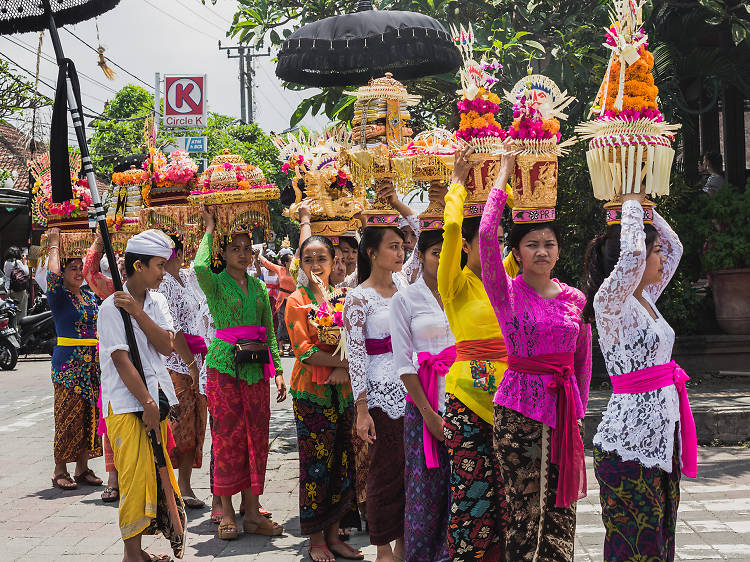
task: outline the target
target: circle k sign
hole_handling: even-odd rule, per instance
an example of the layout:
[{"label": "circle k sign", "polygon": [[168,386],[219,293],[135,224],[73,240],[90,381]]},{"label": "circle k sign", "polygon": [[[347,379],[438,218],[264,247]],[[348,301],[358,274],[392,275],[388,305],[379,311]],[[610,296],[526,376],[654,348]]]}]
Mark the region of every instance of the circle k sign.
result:
[{"label": "circle k sign", "polygon": [[186,76],[166,75],[165,80],[165,109],[163,121],[164,126],[171,127],[206,127],[206,76]]}]

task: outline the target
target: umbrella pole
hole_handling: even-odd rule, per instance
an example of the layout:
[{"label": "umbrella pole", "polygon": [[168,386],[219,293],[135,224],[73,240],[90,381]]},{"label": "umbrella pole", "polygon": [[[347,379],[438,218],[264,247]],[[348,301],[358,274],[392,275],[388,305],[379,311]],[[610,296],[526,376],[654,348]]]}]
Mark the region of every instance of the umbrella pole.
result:
[{"label": "umbrella pole", "polygon": [[[114,253],[109,232],[106,223],[106,218],[99,195],[94,171],[86,138],[82,111],[77,102],[70,78],[66,73],[66,84],[68,104],[81,154],[82,166],[82,172],[86,177],[94,207],[96,220],[102,236],[105,253],[108,261],[113,282],[116,291],[122,291],[123,287]],[[166,461],[162,446],[157,444],[156,435],[153,431],[149,434],[157,467],[161,476],[162,485],[170,512],[170,519],[176,532],[183,533],[182,524],[177,513],[173,490],[166,469]],[[120,309],[124,324],[127,341],[130,349],[130,357],[143,382],[147,386],[143,368],[134,333],[131,316],[124,310]],[[49,13],[49,29],[58,65],[66,63],[56,24],[48,3],[46,2]]]}]

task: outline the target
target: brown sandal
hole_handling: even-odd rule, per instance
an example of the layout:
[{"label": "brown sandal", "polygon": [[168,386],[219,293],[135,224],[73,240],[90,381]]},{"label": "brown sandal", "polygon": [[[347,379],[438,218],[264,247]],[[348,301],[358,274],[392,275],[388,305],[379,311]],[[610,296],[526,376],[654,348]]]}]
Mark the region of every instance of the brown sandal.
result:
[{"label": "brown sandal", "polygon": [[267,524],[249,524],[243,521],[243,529],[245,533],[272,537],[281,535],[284,531],[283,526],[276,522],[266,518]]},{"label": "brown sandal", "polygon": [[[73,480],[68,472],[66,472],[52,477],[52,486],[65,491],[75,490],[78,486],[76,482]],[[61,484],[61,481],[67,481],[68,484],[66,485]]]},{"label": "brown sandal", "polygon": [[74,476],[75,482],[82,485],[93,486],[101,486],[103,483],[102,479],[98,478],[95,474],[90,468],[78,475]]},{"label": "brown sandal", "polygon": [[234,523],[225,523],[223,522],[219,525],[217,534],[218,538],[222,540],[233,540],[237,539],[239,535],[237,525]]}]

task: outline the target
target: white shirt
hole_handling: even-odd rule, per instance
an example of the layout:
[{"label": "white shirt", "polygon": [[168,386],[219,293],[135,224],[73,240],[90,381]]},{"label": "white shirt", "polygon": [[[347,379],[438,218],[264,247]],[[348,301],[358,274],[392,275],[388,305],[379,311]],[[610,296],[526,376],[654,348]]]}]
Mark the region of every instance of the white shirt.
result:
[{"label": "white shirt", "polygon": [[[398,291],[392,299],[390,316],[392,345],[393,349],[394,377],[399,378],[405,374],[416,373],[418,369],[417,353],[425,352],[436,355],[456,343],[446,315],[421,276],[415,283]],[[440,413],[444,412],[444,401],[446,385],[445,377],[438,377],[440,403],[437,408]]]},{"label": "white shirt", "polygon": [[[119,414],[143,411],[141,404],[128,389],[119,374],[112,360],[112,353],[118,350],[129,350],[123,322],[120,311],[114,304],[114,295],[110,295],[100,306],[97,321],[97,328],[99,339],[99,355],[101,371],[102,413],[107,418],[110,405],[114,414]],[[155,349],[137,322],[132,321],[136,342],[142,363],[149,393],[158,405],[158,392],[159,386],[164,392],[171,406],[178,403],[171,378],[165,367],[166,358]],[[161,328],[174,333],[174,328],[166,298],[159,293],[149,291],[146,295],[143,307],[146,314]],[[126,284],[125,291],[129,292]]]},{"label": "white shirt", "polygon": [[[351,383],[355,398],[366,391],[368,408],[379,408],[392,419],[402,418],[404,414],[406,390],[400,378],[394,376],[393,353],[387,353],[371,356],[367,354],[365,339],[379,340],[390,336],[390,307],[393,297],[383,298],[374,288],[365,288],[360,285],[347,293],[343,312]],[[393,275],[398,290],[402,289],[406,284],[399,276]]]},{"label": "white shirt", "polygon": [[[665,261],[662,281],[645,287],[642,294],[657,316],[655,320],[633,294],[645,271],[647,256],[642,206],[636,201],[626,201],[622,207],[621,250],[619,260],[594,297],[594,303],[600,346],[610,377],[628,376],[631,372],[670,362],[675,338],[674,331],[659,312],[655,304],[677,269],[683,249],[678,237],[668,224],[658,213],[654,212],[654,226],[658,231]],[[617,453],[624,461],[634,460],[648,468],[658,467],[671,473],[674,447],[675,428],[680,419],[678,394],[673,384],[650,392],[613,394],[592,442],[605,451]]]}]

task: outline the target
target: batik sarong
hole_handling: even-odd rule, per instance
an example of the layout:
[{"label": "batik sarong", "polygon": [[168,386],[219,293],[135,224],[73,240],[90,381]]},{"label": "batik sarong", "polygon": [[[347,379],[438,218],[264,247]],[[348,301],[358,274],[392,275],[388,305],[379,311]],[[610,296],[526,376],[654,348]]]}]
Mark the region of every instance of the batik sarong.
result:
[{"label": "batik sarong", "polygon": [[362,504],[366,502],[367,492],[367,482],[370,460],[369,445],[360,438],[357,433],[357,410],[355,406],[354,412],[352,434],[352,441],[355,459],[355,486],[357,503]]},{"label": "batik sarong", "polygon": [[84,398],[73,390],[58,383],[53,383],[54,391],[54,421],[55,425],[54,448],[54,463],[69,463],[77,461],[82,451],[87,451],[87,458],[94,458],[102,455],[102,446],[101,437],[97,435],[98,419],[98,410],[95,404]]},{"label": "batik sarong", "polygon": [[450,461],[447,449],[443,443],[438,443],[438,453],[439,467],[427,470],[424,451],[423,432],[423,419],[417,407],[410,403],[406,403],[404,422],[405,476],[405,523],[404,532],[406,560],[413,562],[450,562],[447,547],[447,536],[450,502]]},{"label": "batik sarong", "polygon": [[353,452],[351,438],[353,408],[350,404],[340,413],[337,393],[333,392],[331,407],[324,407],[305,399],[292,399],[297,433],[300,470],[299,500],[301,533],[307,535],[323,531],[340,520],[351,520],[356,511]]},{"label": "batik sarong", "polygon": [[248,488],[255,495],[262,495],[263,491],[269,446],[270,394],[269,383],[263,379],[250,385],[218,370],[209,367],[207,374],[207,393],[208,405],[212,418],[211,432],[214,452],[214,494],[221,496],[231,496]]},{"label": "batik sarong", "polygon": [[450,559],[454,561],[484,560],[489,562],[502,560],[503,539],[507,522],[507,510],[499,466],[492,447],[492,427],[453,395],[448,394],[444,419],[445,444],[448,450],[452,468],[450,478],[451,500],[447,542]]},{"label": "batik sarong", "polygon": [[675,437],[675,443],[671,474],[658,467],[647,468],[637,461],[623,461],[617,453],[604,451],[594,446],[594,465],[596,477],[600,486],[600,500],[602,508],[602,518],[606,531],[603,558],[605,562],[616,562],[626,560],[648,560],[673,561],[675,556],[675,537],[680,490],[679,432]]},{"label": "batik sarong", "polygon": [[172,379],[178,403],[170,408],[169,420],[176,446],[169,451],[173,466],[178,466],[180,457],[186,453],[194,451],[193,469],[202,467],[203,449],[207,419],[207,410],[206,399],[193,384],[192,376],[167,369]]},{"label": "batik sarong", "polygon": [[376,439],[369,447],[370,457],[370,468],[367,479],[367,495],[366,508],[369,536],[372,545],[385,545],[403,536],[404,532],[404,512],[405,506],[404,473],[405,466],[404,451],[404,418],[394,420],[378,408],[371,408],[369,412],[374,422]]},{"label": "batik sarong", "polygon": [[550,427],[524,416],[516,411],[496,405],[494,413],[494,445],[505,486],[506,498],[510,521],[506,533],[505,554],[507,559],[515,561],[564,562],[573,560],[576,517],[576,504],[565,508],[555,507],[559,471],[557,466],[550,462],[551,448],[551,431]]}]

